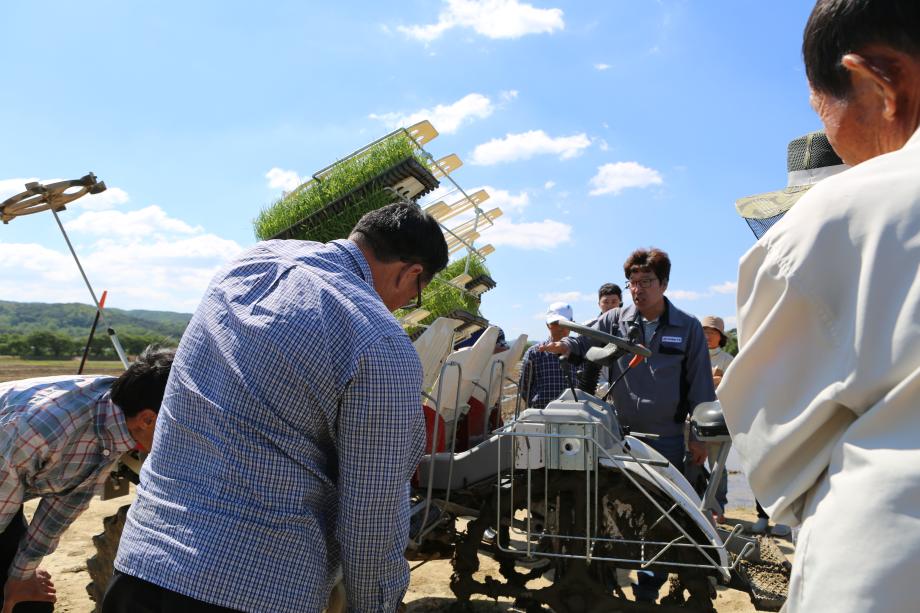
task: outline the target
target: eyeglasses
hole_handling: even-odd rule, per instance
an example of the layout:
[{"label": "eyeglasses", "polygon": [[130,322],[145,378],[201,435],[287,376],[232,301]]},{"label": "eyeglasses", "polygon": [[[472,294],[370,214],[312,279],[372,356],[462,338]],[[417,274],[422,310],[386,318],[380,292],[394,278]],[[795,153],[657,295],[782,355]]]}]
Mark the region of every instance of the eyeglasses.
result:
[{"label": "eyeglasses", "polygon": [[651,286],[651,284],[659,280],[655,277],[650,278],[646,278],[633,280],[630,279],[626,281],[626,285],[631,289],[642,288],[647,288]]},{"label": "eyeglasses", "polygon": [[422,300],[422,292],[421,273],[416,277],[417,283],[417,295],[415,301],[410,303],[400,308],[407,310],[413,310],[422,308],[423,305]]}]

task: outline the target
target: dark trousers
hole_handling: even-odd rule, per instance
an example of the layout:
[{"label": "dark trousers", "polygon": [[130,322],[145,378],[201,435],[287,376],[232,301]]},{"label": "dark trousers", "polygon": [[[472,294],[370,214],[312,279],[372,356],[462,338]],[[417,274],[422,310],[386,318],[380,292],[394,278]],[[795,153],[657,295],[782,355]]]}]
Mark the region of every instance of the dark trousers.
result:
[{"label": "dark trousers", "polygon": [[[27,525],[21,506],[5,530],[0,535],[0,582],[0,608],[3,603],[3,593],[2,586],[6,584],[8,570],[16,554],[21,540],[27,529]],[[14,613],[51,613],[54,609],[53,603],[41,602],[21,602],[14,607]]]},{"label": "dark trousers", "polygon": [[107,588],[102,605],[102,613],[237,613],[235,610],[203,602],[120,572],[116,570]]}]

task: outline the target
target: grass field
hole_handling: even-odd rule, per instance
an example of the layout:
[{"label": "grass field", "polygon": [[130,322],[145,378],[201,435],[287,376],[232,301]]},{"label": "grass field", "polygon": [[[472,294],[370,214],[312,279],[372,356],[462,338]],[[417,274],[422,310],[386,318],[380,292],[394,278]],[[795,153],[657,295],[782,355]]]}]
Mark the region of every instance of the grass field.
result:
[{"label": "grass field", "polygon": [[[80,362],[78,358],[70,360],[23,360],[19,358],[4,356],[0,356],[0,382],[38,377],[76,374]],[[96,374],[119,375],[124,369],[120,361],[88,361],[84,368],[84,374]]]}]

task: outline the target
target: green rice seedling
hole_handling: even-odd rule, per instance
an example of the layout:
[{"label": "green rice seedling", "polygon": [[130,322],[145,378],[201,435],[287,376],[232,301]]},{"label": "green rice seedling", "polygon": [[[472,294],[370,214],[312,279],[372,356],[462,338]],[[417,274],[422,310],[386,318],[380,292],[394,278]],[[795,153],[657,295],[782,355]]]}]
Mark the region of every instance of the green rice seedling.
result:
[{"label": "green rice seedling", "polygon": [[[461,258],[450,263],[439,273],[435,277],[423,292],[423,308],[431,313],[419,323],[423,325],[430,325],[437,317],[445,316],[455,309],[461,309],[480,316],[480,298],[472,293],[458,288],[447,282],[461,274],[465,271],[474,278],[483,274],[488,275],[489,271],[481,260],[475,255]],[[394,315],[398,318],[406,315],[409,311],[399,311]],[[412,334],[419,326],[407,327],[407,333]],[[468,258],[470,267],[466,267]]]},{"label": "green rice seedling", "polygon": [[[305,240],[329,240],[346,237],[353,225],[346,227],[348,220],[356,221],[365,213],[389,202],[380,192],[383,185],[379,178],[393,167],[413,158],[427,168],[427,160],[422,152],[405,134],[399,133],[373,145],[360,154],[337,163],[317,177],[263,209],[254,222],[256,236],[263,241],[293,227],[289,237]],[[296,225],[311,217],[308,227]],[[342,204],[343,199],[348,201],[342,206],[331,206],[334,211],[328,211],[331,205]],[[328,215],[320,214],[326,208]]]}]

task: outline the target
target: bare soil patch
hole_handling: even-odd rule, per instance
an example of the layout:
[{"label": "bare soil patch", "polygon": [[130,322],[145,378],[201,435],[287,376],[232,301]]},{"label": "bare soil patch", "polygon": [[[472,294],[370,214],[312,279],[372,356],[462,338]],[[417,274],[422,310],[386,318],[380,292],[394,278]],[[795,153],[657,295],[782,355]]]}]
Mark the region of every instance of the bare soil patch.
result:
[{"label": "bare soil patch", "polygon": [[[88,613],[95,607],[84,589],[90,581],[85,562],[93,553],[92,536],[102,531],[104,517],[116,513],[119,507],[130,502],[131,496],[108,501],[94,500],[89,508],[64,535],[56,552],[46,558],[42,566],[51,573],[58,591],[58,603],[55,610],[61,613]],[[413,571],[410,586],[405,598],[408,612],[417,613],[447,612],[455,601],[449,587],[451,568],[449,561],[440,560],[427,563]],[[715,604],[718,613],[750,613],[755,611],[747,595],[737,591],[720,588]],[[495,601],[484,599],[475,601],[473,611],[483,613],[518,611],[510,600]],[[741,523],[748,527],[757,519],[753,509],[735,509],[728,512],[727,524]],[[481,566],[476,578],[482,580],[486,575],[499,576],[497,563],[484,556],[480,556]],[[789,557],[792,553],[792,544],[784,540],[777,540],[783,555]],[[26,504],[27,515],[33,512],[36,505],[36,501]],[[661,594],[666,594],[667,584]]]},{"label": "bare soil patch", "polygon": [[[91,538],[102,531],[104,518],[117,512],[118,508],[132,500],[134,495],[105,501],[96,498],[87,511],[80,516],[62,538],[56,552],[46,558],[42,566],[51,573],[58,592],[58,602],[55,610],[60,613],[87,613],[93,611],[95,605],[86,592],[86,586],[91,580],[86,570],[86,560],[95,553]],[[455,601],[449,587],[451,568],[449,560],[427,562],[412,572],[411,582],[405,600],[409,613],[447,612]],[[17,379],[75,373],[79,362],[25,362],[12,358],[0,358],[0,382]],[[755,611],[747,595],[738,591],[719,588],[715,606],[718,613],[749,613]],[[510,600],[481,599],[474,602],[473,611],[483,613],[518,611]],[[727,525],[740,523],[749,529],[756,519],[754,508],[734,508],[727,512]],[[116,374],[123,369],[119,362],[93,362],[87,372],[101,374]],[[480,580],[487,575],[500,576],[497,563],[484,556],[480,556],[481,567],[475,577]],[[775,539],[781,555],[790,560],[794,549],[789,540]],[[37,500],[26,504],[26,512],[29,517],[37,505]],[[666,583],[661,595],[667,594]]]},{"label": "bare soil patch", "polygon": [[[79,359],[67,360],[49,360],[33,361],[10,357],[0,356],[0,382],[40,377],[76,374],[79,366]],[[116,376],[125,370],[119,361],[88,361],[84,369],[84,374],[100,374]]]}]

